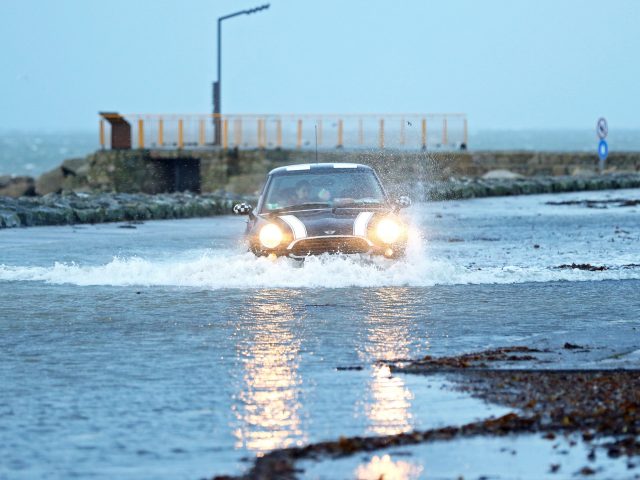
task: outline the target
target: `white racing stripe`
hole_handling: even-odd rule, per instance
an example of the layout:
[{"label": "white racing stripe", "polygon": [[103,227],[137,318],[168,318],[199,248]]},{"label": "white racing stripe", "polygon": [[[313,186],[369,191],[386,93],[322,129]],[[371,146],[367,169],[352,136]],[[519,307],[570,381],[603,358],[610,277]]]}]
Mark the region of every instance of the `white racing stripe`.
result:
[{"label": "white racing stripe", "polygon": [[333,164],[333,168],[342,168],[355,169],[359,166],[357,164],[349,163],[335,163],[337,164]]},{"label": "white racing stripe", "polygon": [[353,234],[356,236],[366,237],[368,224],[371,219],[373,215],[373,212],[362,212],[358,214],[354,223]]},{"label": "white racing stripe", "polygon": [[294,165],[285,167],[286,171],[295,171],[306,170],[310,170],[311,167],[310,164],[301,164],[299,165]]},{"label": "white racing stripe", "polygon": [[294,215],[285,215],[278,217],[281,219],[290,227],[292,231],[294,236],[294,240],[307,237],[307,233],[305,225]]}]

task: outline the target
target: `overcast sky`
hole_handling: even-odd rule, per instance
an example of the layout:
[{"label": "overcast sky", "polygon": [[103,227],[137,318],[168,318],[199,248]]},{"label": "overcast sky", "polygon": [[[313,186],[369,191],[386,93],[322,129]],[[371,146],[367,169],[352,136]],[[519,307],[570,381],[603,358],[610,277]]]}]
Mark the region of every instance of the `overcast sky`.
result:
[{"label": "overcast sky", "polygon": [[[640,128],[640,0],[441,0],[315,0],[270,0],[271,8],[257,14],[230,19],[223,23],[223,113],[266,113],[467,112],[471,129],[506,128],[592,128],[598,116],[605,115],[613,128]],[[216,74],[216,17],[268,1],[156,0],[0,0],[0,129],[96,129],[98,110],[113,110],[130,113],[208,113],[211,109],[211,83]]]}]

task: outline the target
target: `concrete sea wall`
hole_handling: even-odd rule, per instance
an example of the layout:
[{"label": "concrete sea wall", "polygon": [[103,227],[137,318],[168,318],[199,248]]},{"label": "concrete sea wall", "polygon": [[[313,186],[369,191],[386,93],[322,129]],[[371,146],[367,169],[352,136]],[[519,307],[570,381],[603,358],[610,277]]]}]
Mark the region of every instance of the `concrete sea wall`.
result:
[{"label": "concrete sea wall", "polygon": [[[255,194],[261,186],[267,172],[273,168],[292,163],[313,163],[317,159],[313,152],[289,150],[202,151],[194,150],[143,150],[139,151],[111,151],[97,152],[88,158],[90,164],[85,183],[90,190],[101,191],[138,192],[156,193],[170,189],[171,177],[168,167],[171,162],[197,162],[199,171],[200,192],[209,193],[223,190],[238,194]],[[383,151],[365,152],[331,150],[318,152],[318,162],[347,162],[368,164],[375,168],[387,184],[394,185],[437,182],[462,177],[479,177],[495,170],[506,170],[526,177],[567,175],[574,176],[587,176],[596,174],[598,166],[597,155],[590,153],[509,152],[415,152]],[[613,152],[607,162],[607,172],[640,172],[640,152]],[[81,186],[83,178],[71,178],[69,184]]]},{"label": "concrete sea wall", "polygon": [[[332,150],[318,153],[318,162],[343,162],[362,163],[373,166],[387,183],[394,185],[437,182],[462,177],[480,177],[494,170],[507,170],[526,177],[567,175],[586,176],[597,174],[598,160],[596,155],[589,153],[509,152],[413,152],[385,151],[364,152]],[[227,190],[237,193],[255,193],[267,172],[275,167],[292,163],[313,163],[317,159],[313,152],[249,150],[231,153],[213,160],[202,159],[202,179],[203,191],[214,191],[224,185]],[[618,152],[611,155],[607,162],[607,172],[640,172],[640,152]]]},{"label": "concrete sea wall", "polygon": [[[196,149],[142,150],[112,150],[98,151],[82,159],[71,159],[34,181],[23,178],[0,178],[0,195],[16,196],[34,194],[41,195],[66,191],[144,193],[152,194],[188,190],[201,193],[228,192],[236,194],[256,194],[268,171],[279,166],[294,163],[312,163],[317,160],[314,152],[290,150],[226,150]],[[598,166],[597,155],[586,152],[494,152],[430,152],[329,150],[318,152],[318,161],[363,163],[373,166],[391,187],[447,181],[453,178],[480,177],[496,170],[504,170],[527,177],[546,176],[571,176],[582,177],[596,174]],[[640,172],[640,152],[612,152],[606,166],[606,173]]]}]

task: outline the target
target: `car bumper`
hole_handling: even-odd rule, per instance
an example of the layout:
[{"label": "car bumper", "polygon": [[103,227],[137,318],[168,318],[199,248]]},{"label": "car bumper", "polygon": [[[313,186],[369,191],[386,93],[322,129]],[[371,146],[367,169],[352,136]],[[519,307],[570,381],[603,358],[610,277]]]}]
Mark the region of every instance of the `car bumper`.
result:
[{"label": "car bumper", "polygon": [[309,256],[313,256],[325,254],[363,254],[383,256],[390,258],[396,258],[403,255],[405,247],[404,243],[399,242],[392,245],[379,245],[375,244],[365,237],[345,235],[331,235],[325,236],[307,237],[295,240],[284,246],[278,247],[274,249],[266,249],[258,244],[253,244],[251,249],[257,255],[263,256],[268,255],[283,256],[301,259]]}]

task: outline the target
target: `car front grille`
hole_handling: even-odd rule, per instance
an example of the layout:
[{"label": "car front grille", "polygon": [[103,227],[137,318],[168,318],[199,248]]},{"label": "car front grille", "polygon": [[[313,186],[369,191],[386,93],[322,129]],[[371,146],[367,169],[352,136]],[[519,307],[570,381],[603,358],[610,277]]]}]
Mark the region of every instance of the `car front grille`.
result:
[{"label": "car front grille", "polygon": [[316,237],[299,240],[291,247],[291,255],[298,256],[319,255],[325,253],[337,254],[336,253],[348,254],[367,253],[370,249],[370,245],[364,238],[348,236],[329,236],[325,237]]}]

